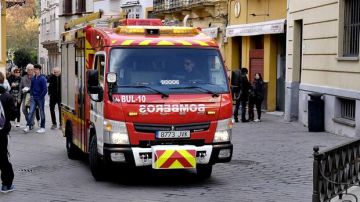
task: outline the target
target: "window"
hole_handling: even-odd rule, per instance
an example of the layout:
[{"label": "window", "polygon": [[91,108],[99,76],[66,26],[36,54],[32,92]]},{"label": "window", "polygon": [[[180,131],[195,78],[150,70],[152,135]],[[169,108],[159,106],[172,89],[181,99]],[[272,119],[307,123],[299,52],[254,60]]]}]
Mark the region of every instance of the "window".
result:
[{"label": "window", "polygon": [[64,0],[63,10],[63,14],[71,14],[72,12],[72,0]]},{"label": "window", "polygon": [[360,39],[359,41],[360,35],[360,1],[358,0],[345,0],[344,5],[344,19],[343,42],[343,56],[348,57],[357,57],[359,54],[359,47]]},{"label": "window", "polygon": [[85,13],[86,11],[85,0],[77,0],[77,13]]},{"label": "window", "polygon": [[136,18],[139,19],[140,17],[140,15],[138,14],[136,14]]},{"label": "window", "polygon": [[118,93],[126,93],[131,94],[135,93],[144,94],[153,94],[154,90],[149,90],[149,87],[155,88],[165,93],[182,94],[186,93],[197,94],[202,94],[211,92],[218,93],[228,92],[227,78],[221,57],[218,51],[213,49],[169,48],[115,48],[111,50],[109,66],[109,72],[113,72],[117,74],[117,84],[120,88],[114,90]]},{"label": "window", "polygon": [[355,108],[356,104],[355,100],[352,100],[340,98],[340,100],[339,98],[341,104],[340,113],[340,117],[346,119],[350,120],[355,121]]},{"label": "window", "polygon": [[99,82],[102,83],[104,82],[104,78],[105,64],[105,56],[101,54],[97,55],[96,56],[94,65],[94,69],[95,69],[99,71]]}]

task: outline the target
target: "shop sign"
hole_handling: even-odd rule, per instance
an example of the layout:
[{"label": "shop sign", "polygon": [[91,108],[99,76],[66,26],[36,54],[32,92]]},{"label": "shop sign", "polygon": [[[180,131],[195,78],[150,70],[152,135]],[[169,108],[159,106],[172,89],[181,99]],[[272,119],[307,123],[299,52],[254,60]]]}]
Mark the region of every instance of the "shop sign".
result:
[{"label": "shop sign", "polygon": [[208,36],[214,39],[216,39],[218,35],[218,33],[219,27],[213,27],[211,28],[206,28],[202,29],[202,32],[206,34]]},{"label": "shop sign", "polygon": [[284,33],[285,31],[285,20],[274,20],[276,21],[271,21],[258,23],[235,25],[228,26],[226,29],[226,37],[245,36],[261,35],[268,34],[275,34]]}]

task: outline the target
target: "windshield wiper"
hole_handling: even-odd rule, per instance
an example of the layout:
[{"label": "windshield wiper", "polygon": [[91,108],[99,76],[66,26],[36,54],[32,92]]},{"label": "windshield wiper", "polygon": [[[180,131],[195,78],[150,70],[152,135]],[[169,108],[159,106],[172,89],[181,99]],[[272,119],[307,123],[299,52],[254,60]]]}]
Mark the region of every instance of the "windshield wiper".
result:
[{"label": "windshield wiper", "polygon": [[176,87],[168,88],[171,89],[199,89],[206,92],[207,93],[212,94],[213,97],[219,97],[219,95],[220,94],[216,93],[215,92],[200,86],[191,85],[191,86]]},{"label": "windshield wiper", "polygon": [[166,98],[170,96],[168,94],[154,88],[150,86],[144,85],[121,85],[119,86],[115,86],[113,87],[120,88],[142,88],[150,90],[152,90],[152,91],[162,95],[162,98],[166,97]]}]

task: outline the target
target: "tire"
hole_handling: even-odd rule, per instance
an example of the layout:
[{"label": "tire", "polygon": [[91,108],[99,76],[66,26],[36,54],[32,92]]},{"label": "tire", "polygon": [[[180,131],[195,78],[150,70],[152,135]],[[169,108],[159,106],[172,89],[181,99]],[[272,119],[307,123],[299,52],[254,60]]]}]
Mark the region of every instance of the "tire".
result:
[{"label": "tire", "polygon": [[72,129],[70,125],[69,124],[67,128],[66,126],[66,132],[65,130],[66,136],[66,143],[67,155],[69,159],[73,159],[74,160],[79,158],[79,153],[77,149],[75,144],[73,144],[72,137]]},{"label": "tire", "polygon": [[97,142],[95,134],[94,136],[92,136],[90,145],[89,154],[89,159],[90,169],[92,174],[96,181],[101,181],[105,180],[105,173],[104,164],[98,153],[97,148]]},{"label": "tire", "polygon": [[213,165],[207,165],[209,164],[202,165],[204,164],[198,164],[196,168],[197,173],[197,177],[200,179],[207,179],[211,177]]}]

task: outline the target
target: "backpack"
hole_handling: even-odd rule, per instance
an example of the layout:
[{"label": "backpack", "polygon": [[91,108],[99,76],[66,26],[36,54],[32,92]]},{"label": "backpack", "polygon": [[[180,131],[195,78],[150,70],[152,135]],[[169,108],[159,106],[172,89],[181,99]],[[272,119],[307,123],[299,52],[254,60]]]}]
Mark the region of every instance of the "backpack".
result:
[{"label": "backpack", "polygon": [[6,119],[4,110],[1,100],[0,103],[0,130],[4,128],[5,127]]}]

